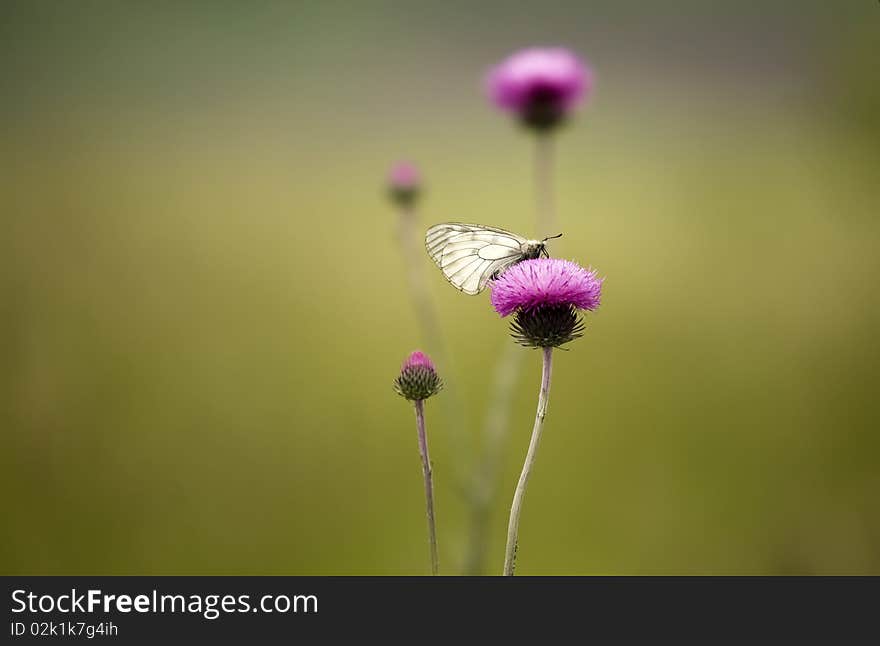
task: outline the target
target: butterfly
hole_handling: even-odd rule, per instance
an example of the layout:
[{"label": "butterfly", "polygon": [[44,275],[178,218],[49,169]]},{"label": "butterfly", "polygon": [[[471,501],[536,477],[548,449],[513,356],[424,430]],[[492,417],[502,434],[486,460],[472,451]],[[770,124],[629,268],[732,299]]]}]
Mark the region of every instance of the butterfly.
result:
[{"label": "butterfly", "polygon": [[441,270],[448,281],[459,290],[470,295],[475,295],[484,290],[489,280],[496,278],[510,266],[523,260],[549,256],[546,250],[546,241],[561,236],[561,234],[540,240],[530,240],[502,229],[484,225],[449,222],[433,225],[427,230],[425,240],[427,252]]}]

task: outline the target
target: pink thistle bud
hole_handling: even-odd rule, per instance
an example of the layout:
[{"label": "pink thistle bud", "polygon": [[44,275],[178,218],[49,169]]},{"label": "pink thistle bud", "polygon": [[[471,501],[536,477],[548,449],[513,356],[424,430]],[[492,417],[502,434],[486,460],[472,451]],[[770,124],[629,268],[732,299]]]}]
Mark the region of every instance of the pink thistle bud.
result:
[{"label": "pink thistle bud", "polygon": [[422,187],[421,176],[418,169],[413,163],[402,161],[395,164],[391,169],[388,175],[387,182],[389,192],[391,199],[399,204],[405,205],[412,204],[418,197]]},{"label": "pink thistle bud", "polygon": [[413,351],[403,364],[399,375],[394,382],[394,389],[402,396],[409,400],[424,400],[439,392],[443,388],[443,383],[436,371],[434,364],[428,356],[420,351]]}]

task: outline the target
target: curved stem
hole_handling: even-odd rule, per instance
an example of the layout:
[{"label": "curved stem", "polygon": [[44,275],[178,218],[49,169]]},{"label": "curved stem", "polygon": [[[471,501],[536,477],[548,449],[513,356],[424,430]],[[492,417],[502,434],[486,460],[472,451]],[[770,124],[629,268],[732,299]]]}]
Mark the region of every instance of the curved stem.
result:
[{"label": "curved stem", "polygon": [[[436,364],[446,377],[443,404],[449,429],[448,434],[454,455],[465,456],[469,454],[466,439],[466,429],[462,405],[457,392],[454,367],[446,351],[446,345],[435,306],[431,298],[427,280],[423,270],[426,259],[423,236],[419,228],[416,208],[412,205],[401,205],[400,210],[398,239],[405,262],[411,300],[421,329],[422,341],[435,360]],[[455,477],[460,490],[468,494],[466,483],[466,468],[461,457],[456,462]]]},{"label": "curved stem", "polygon": [[521,509],[524,495],[533,466],[540,441],[549,398],[552,362],[552,347],[545,347],[543,351],[543,360],[542,379],[535,421],[528,450],[521,474],[516,488],[510,513],[503,575],[508,576],[513,576],[518,545],[518,532]]},{"label": "curved stem", "polygon": [[[514,389],[518,381],[523,354],[522,349],[514,345],[507,345],[505,353],[498,361],[483,432],[482,456],[475,474],[471,504],[469,543],[465,559],[465,572],[472,575],[483,574],[488,538],[488,529],[491,509],[497,493],[499,467],[507,441],[509,426],[508,418]],[[534,237],[539,239],[556,233],[553,175],[554,171],[554,157],[553,134],[549,132],[536,133],[533,160],[535,208]],[[556,241],[555,246],[558,250],[560,241]]]},{"label": "curved stem", "polygon": [[498,474],[507,445],[510,412],[514,390],[517,384],[524,353],[521,347],[507,342],[496,366],[483,433],[483,443],[479,466],[474,478],[474,493],[471,503],[470,532],[465,562],[465,574],[478,575],[484,574],[491,512],[497,497]]},{"label": "curved stem", "polygon": [[432,470],[428,449],[424,417],[424,400],[416,400],[415,403],[419,448],[424,479],[428,527],[428,532],[431,560],[432,575],[438,575],[439,565],[434,512]]},{"label": "curved stem", "polygon": [[415,207],[411,205],[401,206],[399,223],[400,229],[400,242],[406,263],[406,271],[409,282],[411,299],[422,330],[423,339],[444,369],[445,348],[436,313],[430,298],[426,280],[422,269],[425,258],[423,242],[420,237]]}]

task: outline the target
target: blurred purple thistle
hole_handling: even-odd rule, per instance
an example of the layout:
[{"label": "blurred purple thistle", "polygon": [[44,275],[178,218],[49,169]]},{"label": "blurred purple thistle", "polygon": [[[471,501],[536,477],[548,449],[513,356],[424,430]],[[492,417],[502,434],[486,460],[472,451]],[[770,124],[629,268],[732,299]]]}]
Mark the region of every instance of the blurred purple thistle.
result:
[{"label": "blurred purple thistle", "polygon": [[487,93],[496,106],[515,115],[526,125],[537,130],[547,130],[559,124],[576,109],[581,102],[592,91],[593,77],[591,69],[569,50],[562,48],[540,48],[534,47],[515,52],[490,71],[486,81]]},{"label": "blurred purple thistle", "polygon": [[590,67],[571,51],[561,47],[540,48],[533,47],[517,51],[490,70],[485,83],[488,96],[498,108],[513,115],[522,123],[540,135],[536,138],[535,157],[535,195],[538,219],[535,234],[539,238],[556,232],[552,186],[553,164],[553,150],[551,133],[568,118],[591,93],[593,86],[593,73]]},{"label": "blurred purple thistle", "polygon": [[[397,223],[397,239],[404,261],[404,272],[408,283],[410,299],[420,327],[420,338],[436,359],[437,363],[447,376],[455,373],[447,351],[443,333],[423,270],[426,260],[424,251],[423,236],[419,221],[418,207],[425,191],[424,175],[412,161],[398,161],[391,166],[385,177],[386,191],[398,214]],[[461,402],[454,387],[449,386],[443,401],[449,429],[446,435],[458,455],[465,455],[466,427]],[[454,465],[457,480],[465,480],[460,472],[466,469],[459,459]],[[463,491],[464,487],[460,485],[459,490]]]},{"label": "blurred purple thistle", "polygon": [[418,224],[416,202],[421,193],[423,184],[421,174],[415,165],[407,161],[399,161],[390,168],[386,178],[386,188],[391,201],[396,205],[399,214],[398,223],[398,241],[404,256],[406,273],[409,282],[411,298],[422,329],[423,341],[428,344],[432,352],[437,352],[441,365],[445,367],[445,354],[436,315],[428,294],[428,290],[421,269],[424,263],[423,250]]},{"label": "blurred purple thistle", "polygon": [[395,164],[388,173],[387,184],[390,198],[396,203],[402,206],[409,206],[415,203],[421,193],[422,185],[422,179],[418,168],[412,163],[406,161],[402,161]]}]

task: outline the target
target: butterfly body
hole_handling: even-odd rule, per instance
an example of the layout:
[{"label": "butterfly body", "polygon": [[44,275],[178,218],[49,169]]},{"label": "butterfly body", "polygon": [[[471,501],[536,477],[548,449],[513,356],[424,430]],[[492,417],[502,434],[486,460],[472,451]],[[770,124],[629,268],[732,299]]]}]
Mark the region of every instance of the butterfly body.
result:
[{"label": "butterfly body", "polygon": [[428,253],[451,284],[466,294],[474,295],[483,291],[490,280],[496,278],[510,266],[523,260],[547,256],[546,240],[530,240],[505,230],[484,225],[451,222],[434,225],[427,230],[425,242]]}]

